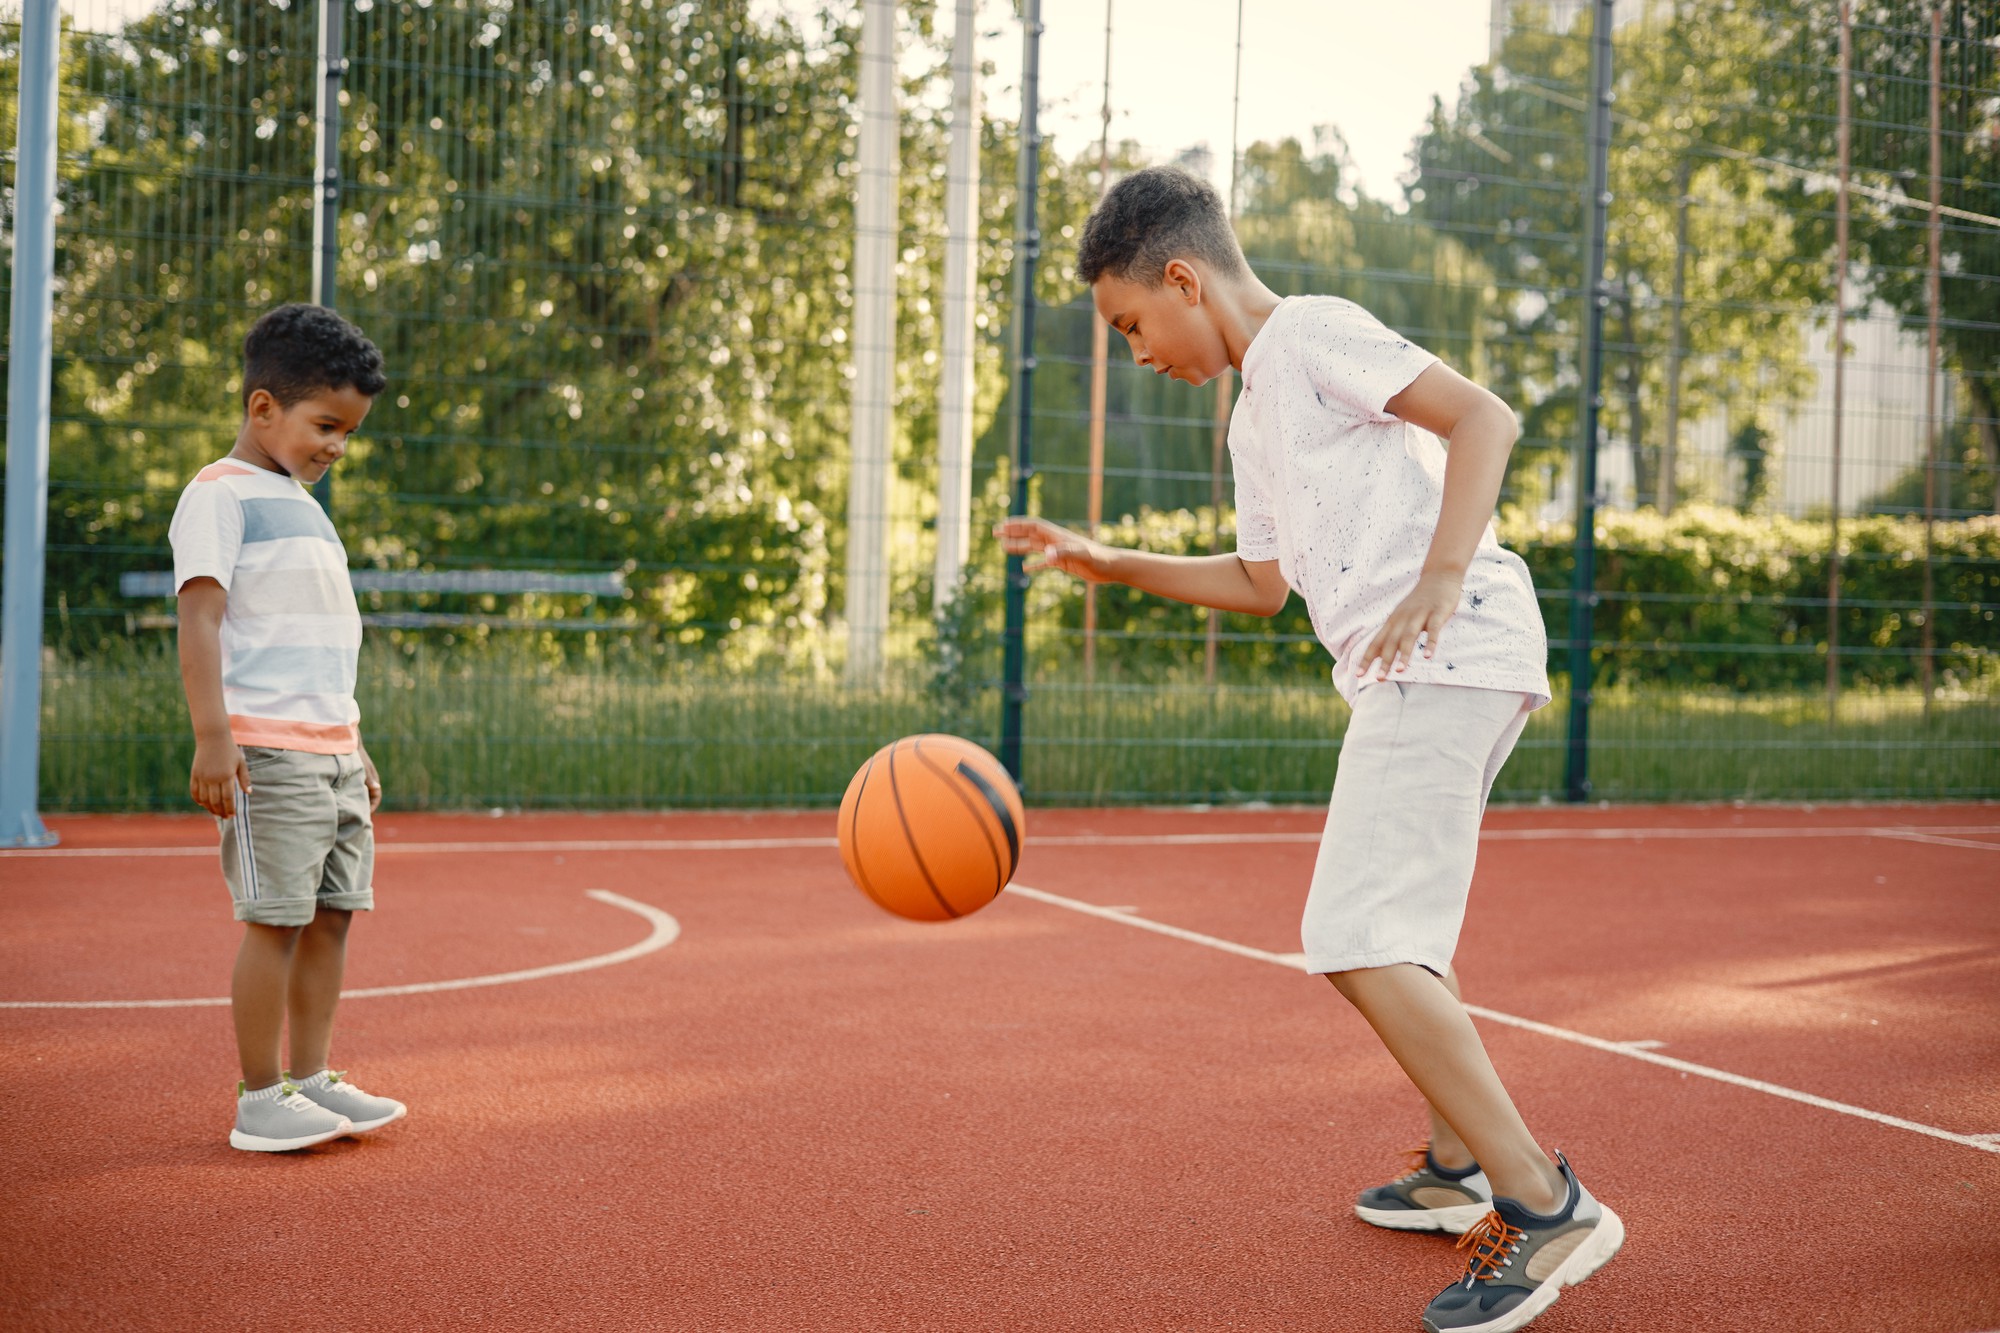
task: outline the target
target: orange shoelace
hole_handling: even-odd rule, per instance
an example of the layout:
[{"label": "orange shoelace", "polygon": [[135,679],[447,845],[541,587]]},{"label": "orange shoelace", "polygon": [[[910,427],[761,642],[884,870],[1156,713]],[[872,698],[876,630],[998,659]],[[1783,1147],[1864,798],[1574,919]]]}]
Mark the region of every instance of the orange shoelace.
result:
[{"label": "orange shoelace", "polygon": [[1498,1276],[1515,1246],[1525,1237],[1525,1232],[1506,1224],[1497,1212],[1489,1212],[1481,1221],[1463,1235],[1457,1243],[1457,1248],[1473,1247],[1469,1262],[1469,1277],[1481,1280],[1490,1280]]},{"label": "orange shoelace", "polygon": [[1409,1159],[1406,1174],[1426,1169],[1429,1157],[1429,1143],[1414,1148],[1403,1150]]}]

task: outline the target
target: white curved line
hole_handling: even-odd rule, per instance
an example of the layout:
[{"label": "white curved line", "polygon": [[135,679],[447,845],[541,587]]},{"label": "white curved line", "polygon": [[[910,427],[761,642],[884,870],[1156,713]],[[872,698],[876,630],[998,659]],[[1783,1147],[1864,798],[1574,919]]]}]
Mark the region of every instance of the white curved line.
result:
[{"label": "white curved line", "polygon": [[[646,938],[626,948],[579,960],[504,973],[441,981],[342,991],[343,1000],[417,994],[517,983],[611,966],[632,960],[666,947],[680,936],[680,924],[667,912],[609,891],[594,889],[585,891],[585,896],[632,912],[647,920],[653,928]],[[227,996],[189,999],[113,1001],[0,1001],[0,1009],[146,1009],[225,1006],[231,1002]]]}]

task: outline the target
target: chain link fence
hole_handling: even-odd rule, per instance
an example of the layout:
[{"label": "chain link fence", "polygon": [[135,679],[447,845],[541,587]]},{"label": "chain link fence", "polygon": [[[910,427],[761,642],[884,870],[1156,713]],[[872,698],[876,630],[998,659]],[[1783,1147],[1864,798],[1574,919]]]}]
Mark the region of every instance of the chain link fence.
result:
[{"label": "chain link fence", "polygon": [[[370,622],[362,664],[363,732],[403,807],[826,804],[875,745],[933,727],[994,744],[999,724],[1002,563],[987,533],[1011,487],[1016,90],[991,86],[980,137],[971,550],[964,586],[932,615],[950,80],[948,13],[902,12],[893,456],[886,548],[890,622],[880,673],[849,678],[844,627],[861,14],[855,5],[352,1],[345,9],[334,302],[384,348],[392,383],[333,476],[331,502]],[[1839,6],[1618,4],[1594,596],[1593,795],[1629,799],[2000,796],[2000,518],[2000,15],[1972,2],[1940,5],[1934,81],[1931,6],[1911,0],[1856,11],[1844,117]],[[190,743],[174,657],[165,529],[181,485],[234,441],[241,334],[265,308],[311,295],[317,14],[306,2],[76,0],[64,36],[42,798],[49,809],[182,808]],[[1534,569],[1566,693],[1584,274],[1590,4],[1497,4],[1490,57],[1414,136],[1409,174],[1383,199],[1353,186],[1336,130],[1219,155],[1250,260],[1274,290],[1348,295],[1514,404],[1523,422],[1500,527]],[[1319,801],[1330,787],[1344,714],[1298,603],[1268,622],[1044,581],[1030,591],[1023,782],[1037,801]],[[1101,179],[1097,143],[1043,143],[1033,439],[1039,511],[1159,551],[1230,550],[1230,485],[1220,431],[1232,387],[1172,385],[1111,356],[1094,412],[1092,315],[1066,266]],[[1499,798],[1563,795],[1563,699],[1539,714]],[[0,7],[0,131],[11,146],[18,15]],[[1931,259],[1931,89],[1938,95],[1938,260]],[[1108,144],[1113,172],[1184,150]]]}]

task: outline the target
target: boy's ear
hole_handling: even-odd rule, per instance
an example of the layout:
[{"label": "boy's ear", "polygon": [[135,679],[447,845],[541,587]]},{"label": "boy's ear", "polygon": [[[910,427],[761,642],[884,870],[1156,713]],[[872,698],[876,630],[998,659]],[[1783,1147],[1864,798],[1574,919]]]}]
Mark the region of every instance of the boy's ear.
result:
[{"label": "boy's ear", "polygon": [[283,410],[274,395],[265,389],[259,388],[252,391],[245,405],[246,416],[262,424],[267,424],[282,414]]},{"label": "boy's ear", "polygon": [[1191,306],[1199,303],[1202,289],[1202,280],[1199,271],[1185,259],[1176,258],[1167,263],[1164,273],[1164,286]]}]

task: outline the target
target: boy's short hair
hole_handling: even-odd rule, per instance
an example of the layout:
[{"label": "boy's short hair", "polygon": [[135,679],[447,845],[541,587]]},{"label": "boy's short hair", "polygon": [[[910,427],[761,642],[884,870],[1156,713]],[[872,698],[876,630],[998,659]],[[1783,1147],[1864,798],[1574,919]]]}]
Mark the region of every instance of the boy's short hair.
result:
[{"label": "boy's short hair", "polygon": [[382,353],[358,328],[333,311],[318,305],[295,303],[273,309],[257,320],[245,337],[242,395],[246,407],[252,392],[262,388],[286,409],[317,391],[351,387],[373,399],[386,387]]},{"label": "boy's short hair", "polygon": [[1176,258],[1197,257],[1223,276],[1244,277],[1249,271],[1218,192],[1206,181],[1177,167],[1153,166],[1128,175],[1109,190],[1087,219],[1078,253],[1077,276],[1087,285],[1105,275],[1155,288],[1163,283],[1166,264]]}]

